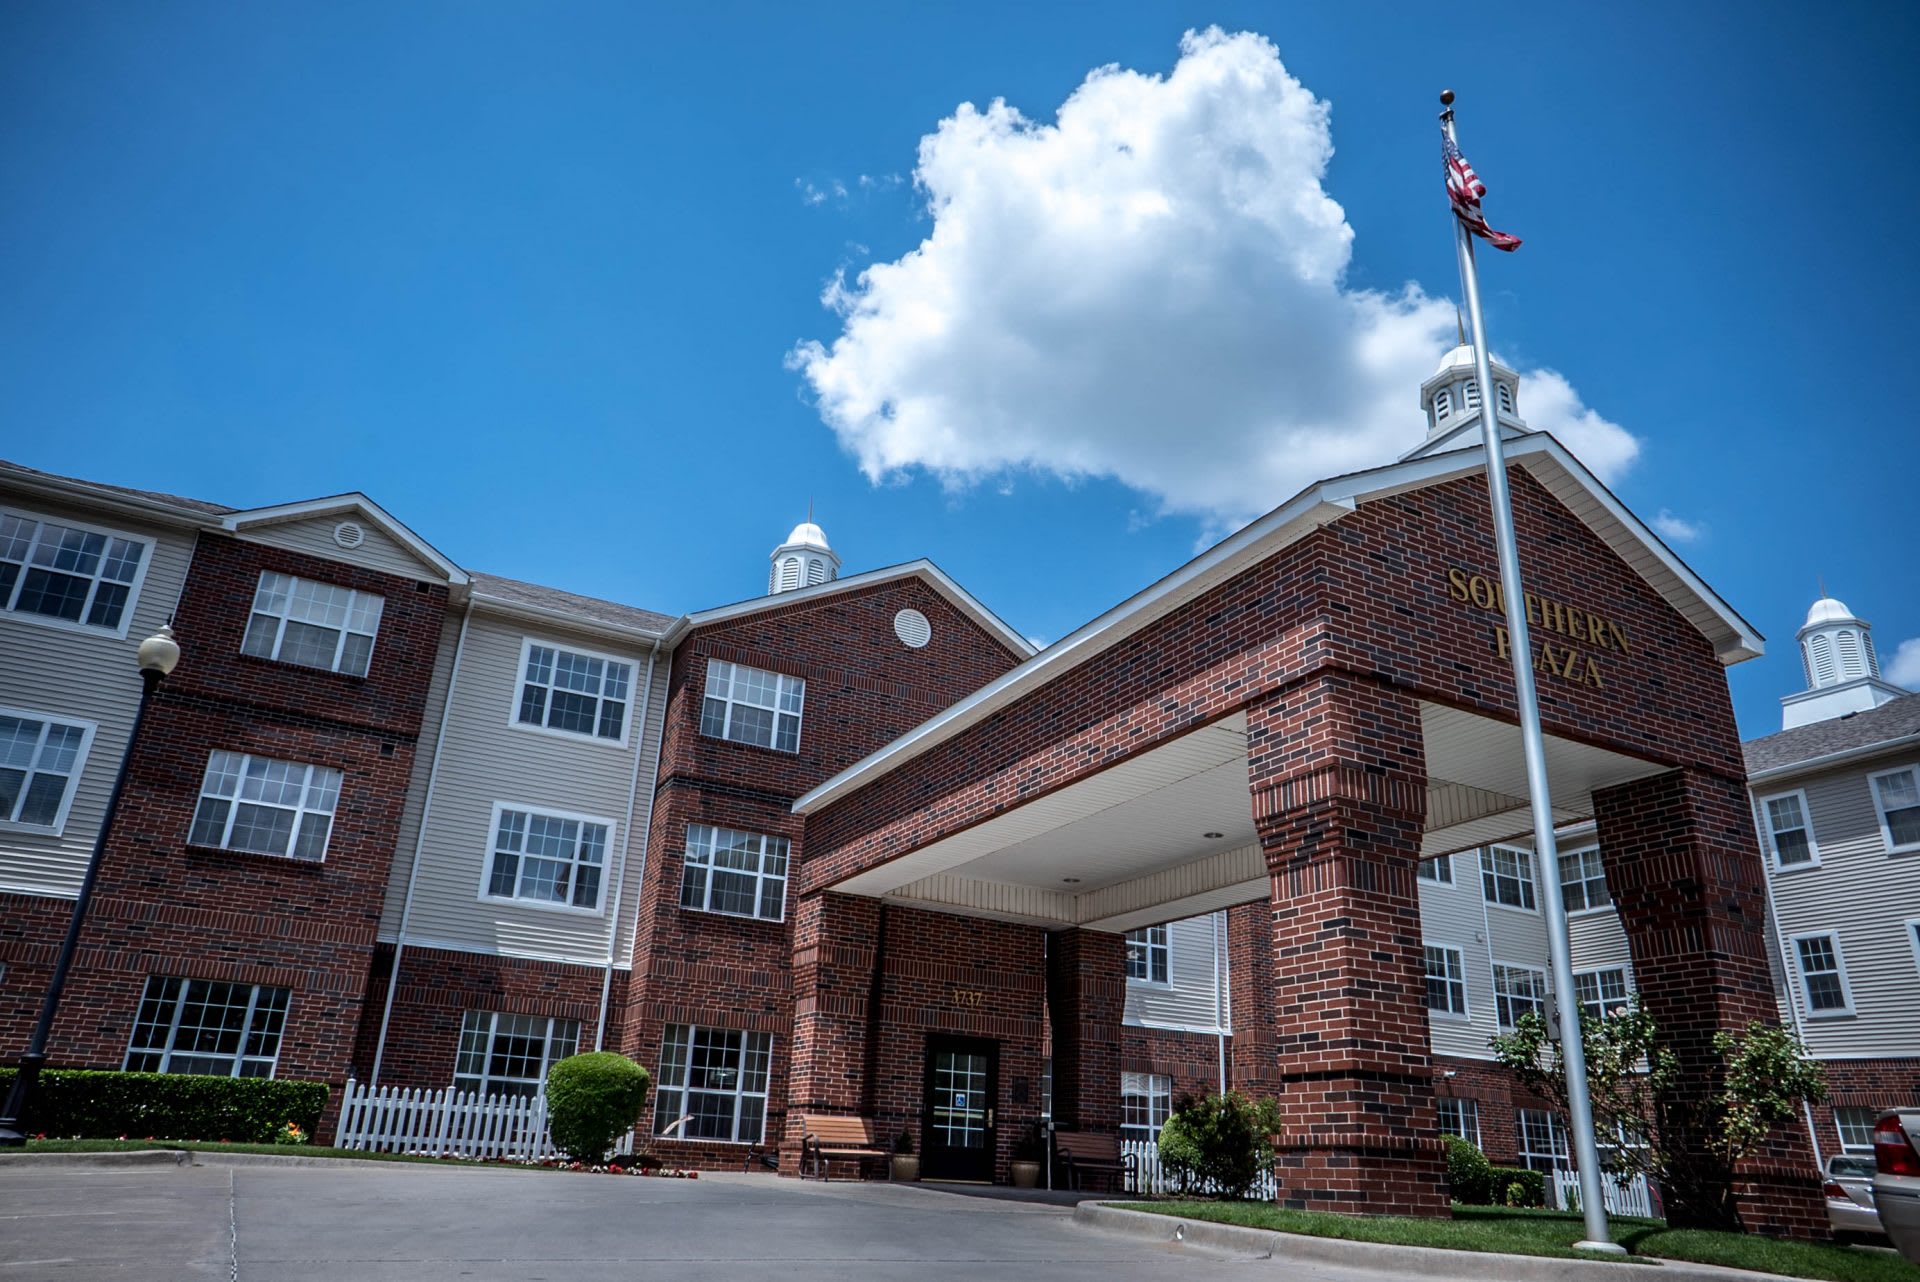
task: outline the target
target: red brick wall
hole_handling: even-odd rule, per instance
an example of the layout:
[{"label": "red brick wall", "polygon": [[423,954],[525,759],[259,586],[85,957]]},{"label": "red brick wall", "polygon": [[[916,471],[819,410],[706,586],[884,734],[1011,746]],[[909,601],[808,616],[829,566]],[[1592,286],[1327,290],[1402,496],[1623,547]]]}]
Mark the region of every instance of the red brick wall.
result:
[{"label": "red brick wall", "polygon": [[1119,1125],[1120,1042],[1125,1000],[1125,940],[1121,935],[1077,929],[1052,932],[1047,959],[1047,1002],[1051,1029],[1053,1117],[1060,1130],[1114,1133]]},{"label": "red brick wall", "polygon": [[1124,1026],[1121,1031],[1119,1068],[1121,1072],[1159,1075],[1172,1079],[1172,1098],[1176,1101],[1184,1095],[1197,1097],[1215,1093],[1220,1089],[1219,1040],[1214,1034],[1177,1032],[1169,1030]]}]

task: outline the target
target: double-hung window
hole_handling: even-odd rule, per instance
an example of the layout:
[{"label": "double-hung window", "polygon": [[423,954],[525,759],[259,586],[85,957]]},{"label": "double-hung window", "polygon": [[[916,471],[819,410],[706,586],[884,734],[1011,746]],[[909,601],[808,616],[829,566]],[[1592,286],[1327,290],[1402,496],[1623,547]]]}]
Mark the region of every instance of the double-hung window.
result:
[{"label": "double-hung window", "polygon": [[269,571],[261,573],[241,650],[243,654],[354,676],[366,676],[385,603],[381,596]]},{"label": "double-hung window", "polygon": [[1441,855],[1436,857],[1420,860],[1416,873],[1419,879],[1445,884],[1452,884],[1454,880],[1451,859],[1452,855]]},{"label": "double-hung window", "polygon": [[759,1142],[763,1137],[773,1041],[770,1034],[669,1024],[665,1030],[656,1103],[655,1134],[672,1138]]},{"label": "double-hung window", "polygon": [[1170,1076],[1124,1072],[1121,1076],[1120,1137],[1122,1141],[1156,1142],[1170,1115],[1172,1092],[1172,1080]]},{"label": "double-hung window", "polygon": [[487,897],[526,902],[539,906],[597,912],[601,909],[601,890],[614,821],[502,803],[495,806],[493,825],[494,836],[485,893]]},{"label": "double-hung window", "polygon": [[1126,936],[1126,976],[1130,981],[1164,984],[1169,982],[1170,970],[1170,949],[1167,926],[1163,924],[1129,931]]},{"label": "double-hung window", "polygon": [[42,520],[22,513],[0,510],[0,611],[124,634],[129,606],[143,576],[150,544],[110,532]]},{"label": "double-hung window", "polygon": [[1575,973],[1573,977],[1575,996],[1582,1012],[1588,1019],[1596,1021],[1629,1004],[1630,992],[1625,968],[1613,967]]},{"label": "double-hung window", "polygon": [[1841,1149],[1844,1153],[1870,1155],[1874,1154],[1873,1137],[1878,1111],[1873,1107],[1840,1106],[1833,1109]]},{"label": "double-hung window", "polygon": [[680,901],[682,908],[777,921],[783,920],[789,849],[789,839],[696,824],[688,826]]},{"label": "double-hung window", "polygon": [[802,679],[709,658],[702,709],[701,734],[792,753],[798,751],[805,685]]},{"label": "double-hung window", "polygon": [[1612,904],[1598,846],[1559,855],[1559,870],[1564,906],[1569,913],[1608,907]]},{"label": "double-hung window", "polygon": [[256,1077],[273,1077],[290,995],[289,989],[154,976],[148,979],[123,1067],[128,1071]]},{"label": "double-hung window", "polygon": [[1533,860],[1531,852],[1510,847],[1494,846],[1484,852],[1482,866],[1484,899],[1490,904],[1536,911]]},{"label": "double-hung window", "polygon": [[457,1090],[482,1095],[535,1096],[542,1092],[550,1065],[577,1052],[580,1038],[580,1023],[574,1020],[473,1010],[464,1013],[453,1082]]},{"label": "double-hung window", "polygon": [[1869,780],[1880,822],[1882,835],[1888,852],[1920,850],[1920,768],[1907,767],[1874,775]]},{"label": "double-hung window", "polygon": [[1808,1017],[1819,1018],[1852,1015],[1854,1011],[1840,940],[1836,933],[1826,932],[1794,936],[1790,942],[1800,975]]},{"label": "double-hung window", "polygon": [[1453,1135],[1479,1146],[1481,1140],[1480,1124],[1476,1100],[1463,1098],[1440,1097],[1435,1100],[1439,1132],[1444,1135]]},{"label": "double-hung window", "polygon": [[62,830],[96,729],[93,723],[57,720],[40,714],[0,708],[0,825],[14,824],[58,833]]},{"label": "double-hung window", "polygon": [[1818,865],[1818,853],[1808,815],[1805,791],[1795,791],[1761,799],[1770,850],[1776,867],[1783,868]]},{"label": "double-hung window", "polygon": [[1460,949],[1443,945],[1425,944],[1424,949],[1426,978],[1427,1004],[1430,1011],[1457,1016],[1466,1016],[1468,1012],[1463,954]]},{"label": "double-hung window", "polygon": [[1542,1110],[1520,1109],[1516,1113],[1517,1146],[1520,1164],[1529,1169],[1546,1173],[1569,1166],[1566,1130],[1557,1115]]},{"label": "double-hung window", "polygon": [[514,725],[624,744],[633,665],[613,658],[530,641],[523,643],[522,678]]},{"label": "double-hung window", "polygon": [[190,844],[313,861],[323,860],[342,783],[340,770],[219,750],[211,754],[189,836]]},{"label": "double-hung window", "polygon": [[1513,1030],[1521,1016],[1531,1013],[1543,1019],[1547,1019],[1545,973],[1536,968],[1495,963],[1492,967],[1498,1025],[1503,1030]]}]

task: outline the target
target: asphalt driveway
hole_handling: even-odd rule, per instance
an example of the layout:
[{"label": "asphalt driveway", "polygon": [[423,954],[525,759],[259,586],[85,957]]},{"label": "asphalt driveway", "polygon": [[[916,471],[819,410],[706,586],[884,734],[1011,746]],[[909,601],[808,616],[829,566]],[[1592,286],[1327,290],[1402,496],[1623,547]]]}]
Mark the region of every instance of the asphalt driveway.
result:
[{"label": "asphalt driveway", "polygon": [[1362,1274],[1324,1266],[1252,1262],[1096,1233],[1072,1224],[1070,1206],[966,1196],[920,1186],[803,1183],[766,1176],[714,1176],[688,1181],[404,1165],[33,1167],[0,1165],[0,1282],[116,1279],[266,1282],[437,1282],[454,1279],[572,1282],[598,1277],[845,1282],[851,1278],[970,1280],[986,1275],[1093,1282],[1171,1282],[1236,1273],[1345,1282]]}]

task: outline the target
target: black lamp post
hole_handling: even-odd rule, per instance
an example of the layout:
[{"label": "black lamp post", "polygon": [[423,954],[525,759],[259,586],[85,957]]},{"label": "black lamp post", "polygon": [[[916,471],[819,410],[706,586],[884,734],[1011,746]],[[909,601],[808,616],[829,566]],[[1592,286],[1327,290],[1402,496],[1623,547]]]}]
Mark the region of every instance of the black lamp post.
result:
[{"label": "black lamp post", "polygon": [[58,958],[29,1047],[21,1057],[0,1120],[0,1147],[23,1146],[28,1136],[28,1114],[37,1080],[46,1060],[46,1046],[75,952],[105,847],[114,822],[139,729],[155,689],[179,662],[180,650],[169,627],[164,627],[139,645],[138,662],[143,687],[135,717]]}]

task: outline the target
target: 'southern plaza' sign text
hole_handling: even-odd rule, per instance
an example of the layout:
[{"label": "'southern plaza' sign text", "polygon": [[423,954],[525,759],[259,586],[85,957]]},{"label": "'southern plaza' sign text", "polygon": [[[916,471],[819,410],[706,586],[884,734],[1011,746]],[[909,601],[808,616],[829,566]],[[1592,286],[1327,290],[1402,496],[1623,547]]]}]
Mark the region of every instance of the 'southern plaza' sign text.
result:
[{"label": "'southern plaza' sign text", "polygon": [[[1547,672],[1574,683],[1598,689],[1606,688],[1595,654],[1600,651],[1627,656],[1634,654],[1626,632],[1616,621],[1590,610],[1527,592],[1523,596],[1530,634],[1534,643],[1533,668],[1538,672]],[[1498,580],[1454,566],[1447,571],[1448,593],[1456,600],[1504,617],[1505,607],[1503,592]],[[1510,652],[1509,632],[1503,622],[1493,628],[1499,657],[1506,660]],[[1549,633],[1570,639],[1563,643],[1541,633]]]}]

